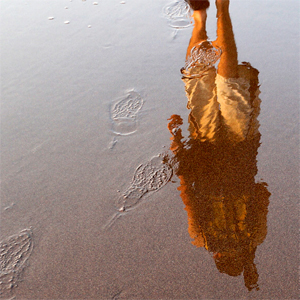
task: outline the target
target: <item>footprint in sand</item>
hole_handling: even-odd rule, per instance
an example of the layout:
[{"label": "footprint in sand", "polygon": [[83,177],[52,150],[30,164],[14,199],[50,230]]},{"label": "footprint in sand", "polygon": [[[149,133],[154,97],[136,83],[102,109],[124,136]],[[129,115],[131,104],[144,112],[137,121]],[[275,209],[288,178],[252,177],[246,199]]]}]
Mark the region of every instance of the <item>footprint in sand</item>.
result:
[{"label": "footprint in sand", "polygon": [[154,157],[148,162],[137,167],[130,185],[123,194],[122,198],[118,200],[119,211],[127,211],[137,205],[145,194],[152,191],[156,191],[163,187],[170,179],[172,175],[172,168],[168,165],[163,162],[163,157],[159,155]]},{"label": "footprint in sand", "polygon": [[123,194],[122,197],[117,200],[117,206],[118,210],[108,222],[104,227],[104,230],[108,228],[122,215],[132,210],[142,201],[145,194],[153,191],[157,191],[169,182],[172,176],[173,172],[172,168],[168,164],[164,162],[164,155],[159,155],[154,157],[148,162],[137,167],[130,185]]},{"label": "footprint in sand", "polygon": [[125,98],[122,99],[111,106],[110,113],[111,118],[112,122],[112,129],[115,134],[120,135],[129,135],[137,131],[137,116],[139,111],[143,105],[143,100],[140,94],[134,91],[130,91]]},{"label": "footprint in sand", "polygon": [[187,3],[183,0],[178,0],[171,3],[164,7],[163,11],[165,16],[168,20],[171,27],[178,29],[180,29],[188,27],[192,25],[192,20],[191,15],[192,17],[192,12],[190,7],[188,3]]},{"label": "footprint in sand", "polygon": [[214,47],[211,41],[205,41],[200,43],[192,48],[189,56],[186,61],[185,66],[181,69],[181,73],[182,73],[184,77],[191,78],[200,77],[204,72],[213,67],[220,58],[222,53],[221,49],[217,47]]},{"label": "footprint in sand", "polygon": [[0,241],[0,297],[11,297],[13,288],[17,286],[17,282],[20,281],[20,274],[24,267],[25,267],[25,263],[29,257],[32,251],[33,246],[32,239],[32,233],[30,229],[24,229],[19,233],[15,235],[11,236],[4,240]]}]

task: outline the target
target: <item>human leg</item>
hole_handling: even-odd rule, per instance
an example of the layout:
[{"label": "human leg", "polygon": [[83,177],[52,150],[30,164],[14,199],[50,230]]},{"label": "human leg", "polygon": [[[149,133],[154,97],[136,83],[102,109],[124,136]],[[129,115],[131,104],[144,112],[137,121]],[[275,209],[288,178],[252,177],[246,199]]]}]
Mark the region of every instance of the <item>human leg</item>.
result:
[{"label": "human leg", "polygon": [[237,67],[238,65],[238,60],[237,49],[235,41],[234,36],[231,20],[229,12],[229,0],[216,0],[217,14],[217,39],[213,44],[217,46],[222,49],[222,54],[220,60],[218,68],[218,74],[225,78],[236,78],[238,75]]},{"label": "human leg", "polygon": [[208,37],[207,38],[206,25],[207,13],[205,9],[201,10],[198,10],[194,11],[193,16],[192,16],[194,20],[194,26],[191,38],[187,49],[186,58],[190,55],[191,49],[196,45],[203,41],[206,41]]}]

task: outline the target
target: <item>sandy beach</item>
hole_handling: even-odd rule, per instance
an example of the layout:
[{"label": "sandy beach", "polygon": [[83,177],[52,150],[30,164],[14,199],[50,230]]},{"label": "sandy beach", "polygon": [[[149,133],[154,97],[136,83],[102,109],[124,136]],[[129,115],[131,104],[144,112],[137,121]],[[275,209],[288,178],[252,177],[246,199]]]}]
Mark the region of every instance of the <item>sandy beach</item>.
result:
[{"label": "sandy beach", "polygon": [[[1,126],[0,299],[7,299],[217,299],[299,299],[299,240],[298,236],[299,218],[299,21],[300,6],[298,0],[276,1],[230,0],[229,11],[212,0],[206,14],[195,15],[184,1],[104,0],[54,0],[50,1],[2,0],[0,4],[1,82]],[[191,59],[194,50],[198,60]]]}]

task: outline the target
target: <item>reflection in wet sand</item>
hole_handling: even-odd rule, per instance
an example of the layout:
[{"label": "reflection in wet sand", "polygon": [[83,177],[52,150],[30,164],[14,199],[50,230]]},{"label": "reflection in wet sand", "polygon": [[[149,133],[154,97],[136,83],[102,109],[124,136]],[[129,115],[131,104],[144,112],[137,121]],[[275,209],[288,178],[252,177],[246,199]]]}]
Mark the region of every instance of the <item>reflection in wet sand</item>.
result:
[{"label": "reflection in wet sand", "polygon": [[[229,12],[229,1],[221,1],[216,1],[218,17],[217,29],[218,39],[214,42],[207,42],[206,29],[206,9],[198,10],[194,12],[195,25],[187,53],[187,61],[191,61],[191,54],[197,47],[201,47],[201,56],[195,57],[194,63],[182,70],[188,102],[187,106],[190,110],[189,119],[189,138],[184,140],[180,126],[184,122],[179,115],[172,115],[168,127],[172,136],[171,149],[174,155],[169,160],[180,180],[181,197],[188,215],[188,230],[195,246],[204,247],[212,253],[216,266],[220,272],[233,276],[237,276],[243,274],[245,285],[249,290],[258,289],[258,273],[254,260],[257,246],[263,242],[267,233],[267,214],[270,194],[267,189],[266,183],[256,182],[257,166],[256,156],[260,142],[259,124],[257,119],[260,109],[258,71],[248,63],[238,64],[237,54]],[[207,67],[208,56],[203,60],[206,51],[213,59],[214,64],[216,55],[211,56],[211,50],[219,48],[222,52],[218,66]],[[201,46],[206,42],[206,48]]]},{"label": "reflection in wet sand", "polygon": [[11,297],[12,295],[13,288],[17,286],[17,283],[20,279],[20,274],[24,267],[26,262],[30,255],[33,247],[32,238],[32,234],[30,229],[26,229],[17,234],[12,236],[0,242],[0,297]]}]

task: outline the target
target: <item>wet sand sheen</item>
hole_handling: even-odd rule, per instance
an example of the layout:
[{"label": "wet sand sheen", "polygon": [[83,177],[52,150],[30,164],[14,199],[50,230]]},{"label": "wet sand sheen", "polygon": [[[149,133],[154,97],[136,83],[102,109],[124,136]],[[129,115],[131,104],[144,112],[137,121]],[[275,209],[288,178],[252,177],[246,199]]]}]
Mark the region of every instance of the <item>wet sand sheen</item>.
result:
[{"label": "wet sand sheen", "polygon": [[[193,30],[197,25],[184,2],[160,1],[156,3],[123,2],[61,1],[32,3],[20,0],[15,2],[3,1],[1,13],[1,92],[2,96],[1,145],[1,297],[19,299],[235,299],[296,299],[298,292],[297,268],[298,262],[297,223],[296,204],[299,193],[298,176],[298,99],[299,63],[297,59],[299,31],[296,26],[299,15],[299,4],[295,0],[284,6],[281,1],[275,1],[272,7],[265,3],[231,1],[229,10],[238,56],[238,76],[251,81],[229,81],[235,92],[235,85],[250,93],[250,106],[245,105],[240,111],[232,104],[208,97],[200,92],[216,79],[206,80],[200,90],[202,75],[213,66],[222,70],[222,63],[208,60],[204,68],[202,54],[213,48],[196,40],[196,68],[191,74],[187,65],[181,75]],[[206,28],[210,40],[214,40],[217,21],[215,3],[211,2],[207,15]],[[199,102],[192,94],[198,87],[201,95]],[[111,223],[107,223],[113,215],[118,217]],[[224,59],[224,44],[221,48]]]}]

